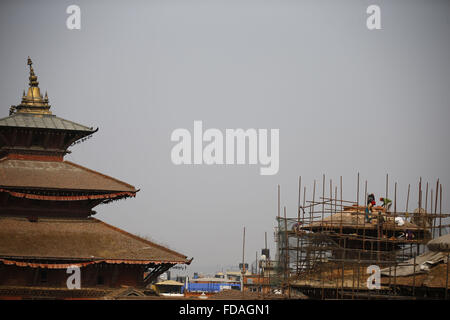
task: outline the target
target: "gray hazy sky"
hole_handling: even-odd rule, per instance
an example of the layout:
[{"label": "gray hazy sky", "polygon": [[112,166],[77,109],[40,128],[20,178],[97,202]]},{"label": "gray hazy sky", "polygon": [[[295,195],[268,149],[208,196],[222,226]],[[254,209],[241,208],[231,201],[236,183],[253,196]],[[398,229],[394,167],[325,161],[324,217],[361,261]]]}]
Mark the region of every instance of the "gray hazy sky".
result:
[{"label": "gray hazy sky", "polygon": [[[247,227],[246,259],[253,260],[264,243],[264,231],[268,232],[270,245],[273,250],[273,228],[277,211],[276,188],[279,183],[282,189],[282,203],[287,206],[289,216],[296,216],[298,175],[302,175],[310,196],[313,179],[321,182],[322,174],[336,182],[343,176],[345,199],[356,200],[356,174],[360,171],[362,183],[367,179],[370,191],[378,195],[384,194],[385,174],[389,172],[392,195],[394,181],[398,181],[399,207],[404,209],[408,183],[412,183],[411,202],[417,203],[417,183],[420,176],[434,186],[439,176],[444,188],[443,210],[449,212],[450,178],[449,164],[450,76],[450,1],[314,0],[304,1],[20,1],[1,1],[0,8],[0,117],[7,116],[9,105],[18,104],[29,79],[25,57],[32,56],[42,92],[47,90],[54,114],[79,123],[100,128],[93,138],[74,147],[67,159],[121,179],[141,189],[136,198],[97,207],[98,218],[134,233],[144,235],[194,258],[190,271],[212,272],[238,264],[241,259],[242,227]],[[205,128],[280,128],[280,172],[274,176],[259,176],[259,166],[174,166],[170,159],[172,131],[177,128],[193,129],[193,120],[202,120]],[[366,7],[377,3],[381,8],[382,30],[370,31],[366,28]],[[67,30],[66,25],[66,7],[72,4],[81,6],[81,30]]]}]

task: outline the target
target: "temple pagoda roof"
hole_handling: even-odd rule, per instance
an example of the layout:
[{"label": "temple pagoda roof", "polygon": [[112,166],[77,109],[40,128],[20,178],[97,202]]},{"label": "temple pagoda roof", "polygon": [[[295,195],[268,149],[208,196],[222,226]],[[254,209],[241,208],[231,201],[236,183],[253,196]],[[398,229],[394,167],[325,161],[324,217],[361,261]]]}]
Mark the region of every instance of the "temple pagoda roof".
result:
[{"label": "temple pagoda roof", "polygon": [[57,190],[96,191],[136,192],[135,187],[119,180],[68,161],[49,161],[21,160],[5,158],[0,159],[0,187],[5,188],[46,189]]},{"label": "temple pagoda roof", "polygon": [[[49,261],[60,263],[65,260],[69,263],[75,261],[86,264],[97,263],[118,263],[141,264],[160,263],[189,264],[187,257],[177,252],[132,234],[94,218],[71,219],[65,218],[41,218],[36,222],[30,222],[27,218],[13,217],[0,217],[0,261],[7,264],[14,264],[20,266],[36,267],[31,260],[45,261],[47,268]],[[66,266],[61,264],[61,268]]]},{"label": "temple pagoda roof", "polygon": [[89,133],[93,133],[95,129],[60,118],[52,114],[47,93],[46,92],[44,98],[40,91],[38,78],[34,71],[32,61],[29,56],[27,62],[30,69],[29,86],[26,94],[24,90],[20,105],[10,107],[10,116],[0,119],[0,127],[12,127],[35,128],[64,130],[79,131],[85,131]]},{"label": "temple pagoda roof", "polygon": [[80,131],[92,132],[96,131],[91,127],[89,127],[67,120],[61,118],[51,114],[43,114],[39,115],[28,113],[15,113],[8,117],[2,118],[0,120],[0,127],[14,127],[29,128],[46,129],[63,130]]}]

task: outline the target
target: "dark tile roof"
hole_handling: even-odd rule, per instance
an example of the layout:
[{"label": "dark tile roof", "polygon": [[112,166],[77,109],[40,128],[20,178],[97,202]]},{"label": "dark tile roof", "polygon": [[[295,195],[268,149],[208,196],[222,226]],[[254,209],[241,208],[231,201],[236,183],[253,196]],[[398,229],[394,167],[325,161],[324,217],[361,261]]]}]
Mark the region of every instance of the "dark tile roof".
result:
[{"label": "dark tile roof", "polygon": [[93,128],[78,124],[74,122],[60,118],[54,115],[41,115],[21,113],[17,113],[8,117],[0,119],[0,127],[2,126],[15,127],[34,128],[52,129],[61,130],[85,131],[94,132]]},{"label": "dark tile roof", "polygon": [[56,189],[73,190],[120,191],[137,192],[133,186],[119,180],[78,165],[68,161],[47,161],[19,160],[4,158],[0,160],[0,187],[11,188],[33,188]]},{"label": "dark tile roof", "polygon": [[75,260],[79,259],[96,260],[102,259],[123,260],[141,260],[157,262],[189,263],[186,256],[152,242],[131,234],[94,218],[72,219],[54,218],[40,219],[36,222],[30,222],[27,218],[11,217],[0,217],[0,258],[11,259],[42,259],[49,260],[68,259]]}]

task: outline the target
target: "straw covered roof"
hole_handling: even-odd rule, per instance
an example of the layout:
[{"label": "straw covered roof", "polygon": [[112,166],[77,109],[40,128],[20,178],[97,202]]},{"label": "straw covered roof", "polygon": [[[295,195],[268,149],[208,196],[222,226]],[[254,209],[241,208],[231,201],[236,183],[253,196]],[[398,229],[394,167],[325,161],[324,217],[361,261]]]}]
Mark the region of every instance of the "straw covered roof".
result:
[{"label": "straw covered roof", "polygon": [[377,223],[378,211],[385,220],[383,227],[384,229],[397,230],[412,230],[410,231],[424,230],[415,224],[404,220],[404,224],[401,226],[394,222],[394,213],[385,213],[383,207],[374,207],[372,214],[371,212],[372,222],[365,222],[365,212],[364,214],[365,207],[359,206],[360,207],[353,206],[351,207],[345,207],[344,210],[325,217],[323,219],[317,220],[309,224],[305,224],[301,229],[307,230],[311,229],[314,230],[320,228],[337,229],[341,227],[346,229],[350,228],[355,229],[377,229]]}]

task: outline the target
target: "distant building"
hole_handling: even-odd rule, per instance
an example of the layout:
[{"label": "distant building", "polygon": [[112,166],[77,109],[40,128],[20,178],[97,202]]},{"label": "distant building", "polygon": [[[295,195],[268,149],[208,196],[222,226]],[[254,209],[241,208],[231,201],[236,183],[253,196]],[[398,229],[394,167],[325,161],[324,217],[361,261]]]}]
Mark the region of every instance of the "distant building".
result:
[{"label": "distant building", "polygon": [[191,279],[189,283],[185,287],[186,291],[191,292],[195,292],[216,293],[225,290],[240,289],[240,285],[239,281],[236,281],[231,279],[212,277],[202,277],[204,278]]}]

